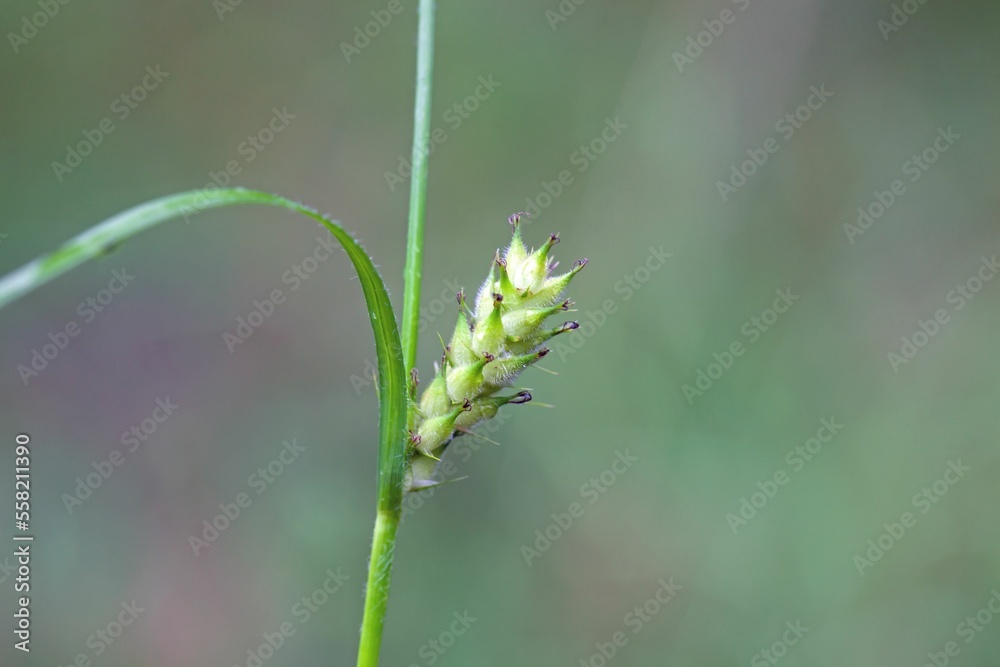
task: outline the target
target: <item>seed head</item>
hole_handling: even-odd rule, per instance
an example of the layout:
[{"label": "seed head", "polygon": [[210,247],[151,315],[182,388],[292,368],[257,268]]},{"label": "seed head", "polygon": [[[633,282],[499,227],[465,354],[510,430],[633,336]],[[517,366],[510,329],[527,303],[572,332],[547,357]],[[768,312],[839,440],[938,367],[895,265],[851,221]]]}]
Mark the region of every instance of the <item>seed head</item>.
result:
[{"label": "seed head", "polygon": [[407,492],[437,485],[434,475],[440,456],[455,436],[495,416],[502,406],[524,404],[532,399],[527,390],[509,395],[496,395],[511,386],[520,374],[549,352],[544,343],[554,336],[578,328],[578,322],[565,322],[553,328],[544,324],[551,315],[571,308],[572,302],[563,295],[573,277],[586,265],[587,260],[578,260],[567,273],[551,275],[558,263],[550,257],[550,251],[559,241],[558,234],[552,234],[542,246],[530,251],[523,241],[520,220],[525,214],[519,213],[508,219],[513,228],[511,243],[504,251],[495,253],[488,275],[477,293],[472,312],[467,308],[463,291],[457,295],[459,310],[456,326],[432,381],[427,385],[417,404],[415,428],[408,449]]}]

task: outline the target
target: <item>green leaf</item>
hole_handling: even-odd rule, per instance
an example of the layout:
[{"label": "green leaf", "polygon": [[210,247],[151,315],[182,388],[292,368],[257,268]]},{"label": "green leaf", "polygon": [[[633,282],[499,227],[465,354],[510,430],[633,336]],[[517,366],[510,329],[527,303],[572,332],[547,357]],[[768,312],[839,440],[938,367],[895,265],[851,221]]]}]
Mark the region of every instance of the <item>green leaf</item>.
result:
[{"label": "green leaf", "polygon": [[357,240],[336,222],[301,204],[273,194],[239,188],[191,191],[153,200],[120,213],[75,237],[56,250],[40,257],[0,279],[0,309],[37,288],[89,260],[101,256],[135,234],[174,217],[217,207],[245,204],[257,204],[289,209],[317,221],[331,232],[342,245],[356,268],[362,286],[375,339],[378,363],[378,380],[380,403],[380,423],[378,469],[378,502],[380,510],[396,514],[400,508],[405,461],[407,402],[407,386],[398,328],[385,285],[372,261]]}]

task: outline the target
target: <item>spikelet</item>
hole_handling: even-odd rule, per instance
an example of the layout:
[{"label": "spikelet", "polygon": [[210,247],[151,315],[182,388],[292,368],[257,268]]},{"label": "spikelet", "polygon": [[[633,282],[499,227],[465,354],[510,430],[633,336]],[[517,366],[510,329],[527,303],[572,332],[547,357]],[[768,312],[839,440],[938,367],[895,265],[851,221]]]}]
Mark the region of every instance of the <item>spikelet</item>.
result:
[{"label": "spikelet", "polygon": [[494,417],[502,406],[527,403],[532,397],[527,391],[498,395],[503,389],[510,388],[522,372],[549,352],[544,343],[554,336],[578,328],[578,323],[571,321],[552,327],[544,324],[551,315],[570,309],[572,303],[563,296],[571,280],[586,264],[588,260],[578,260],[567,273],[552,275],[555,265],[549,253],[560,238],[553,233],[540,248],[529,250],[524,244],[520,222],[521,214],[514,214],[508,219],[514,230],[511,242],[504,252],[495,254],[488,276],[476,294],[473,312],[468,312],[464,293],[458,293],[459,314],[454,332],[436,369],[436,376],[423,392],[416,408],[415,430],[411,435],[405,484],[406,491],[419,490],[440,484],[434,477],[437,464],[446,447],[456,435]]}]

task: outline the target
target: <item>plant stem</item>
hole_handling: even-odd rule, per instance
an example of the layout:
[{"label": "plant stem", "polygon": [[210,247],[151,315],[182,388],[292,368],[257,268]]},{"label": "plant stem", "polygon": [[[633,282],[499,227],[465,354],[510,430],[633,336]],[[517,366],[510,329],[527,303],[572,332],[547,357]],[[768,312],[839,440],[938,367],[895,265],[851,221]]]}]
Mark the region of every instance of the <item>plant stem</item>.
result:
[{"label": "plant stem", "polygon": [[419,16],[413,141],[411,158],[412,166],[406,258],[404,273],[404,300],[401,335],[405,367],[408,373],[416,364],[419,312],[421,288],[423,242],[428,166],[428,148],[430,138],[435,0],[420,0],[418,8]]},{"label": "plant stem", "polygon": [[399,512],[379,510],[376,519],[369,568],[369,572],[358,657],[357,667],[374,667],[378,665],[381,637],[388,600],[396,533],[399,521]]}]

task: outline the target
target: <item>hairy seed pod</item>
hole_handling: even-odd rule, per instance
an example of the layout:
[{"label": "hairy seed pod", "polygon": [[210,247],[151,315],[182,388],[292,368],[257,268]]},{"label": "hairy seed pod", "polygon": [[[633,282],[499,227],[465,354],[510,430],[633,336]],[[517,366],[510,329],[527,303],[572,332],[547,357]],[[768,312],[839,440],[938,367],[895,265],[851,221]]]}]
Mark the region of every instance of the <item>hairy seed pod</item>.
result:
[{"label": "hairy seed pod", "polygon": [[406,491],[425,489],[441,483],[434,476],[441,455],[454,437],[495,416],[504,405],[524,404],[532,399],[526,390],[505,397],[496,393],[511,386],[520,374],[549,352],[544,343],[556,335],[579,328],[573,320],[554,327],[544,325],[552,314],[570,309],[573,303],[562,296],[571,280],[588,263],[585,259],[575,262],[571,271],[557,275],[551,275],[557,264],[550,256],[551,249],[560,239],[553,233],[541,247],[529,251],[523,240],[520,222],[522,214],[514,214],[509,219],[513,232],[511,242],[503,252],[496,251],[487,277],[478,290],[471,313],[467,309],[464,293],[457,294],[459,312],[456,325],[434,378],[426,387],[416,405],[405,483]]}]

